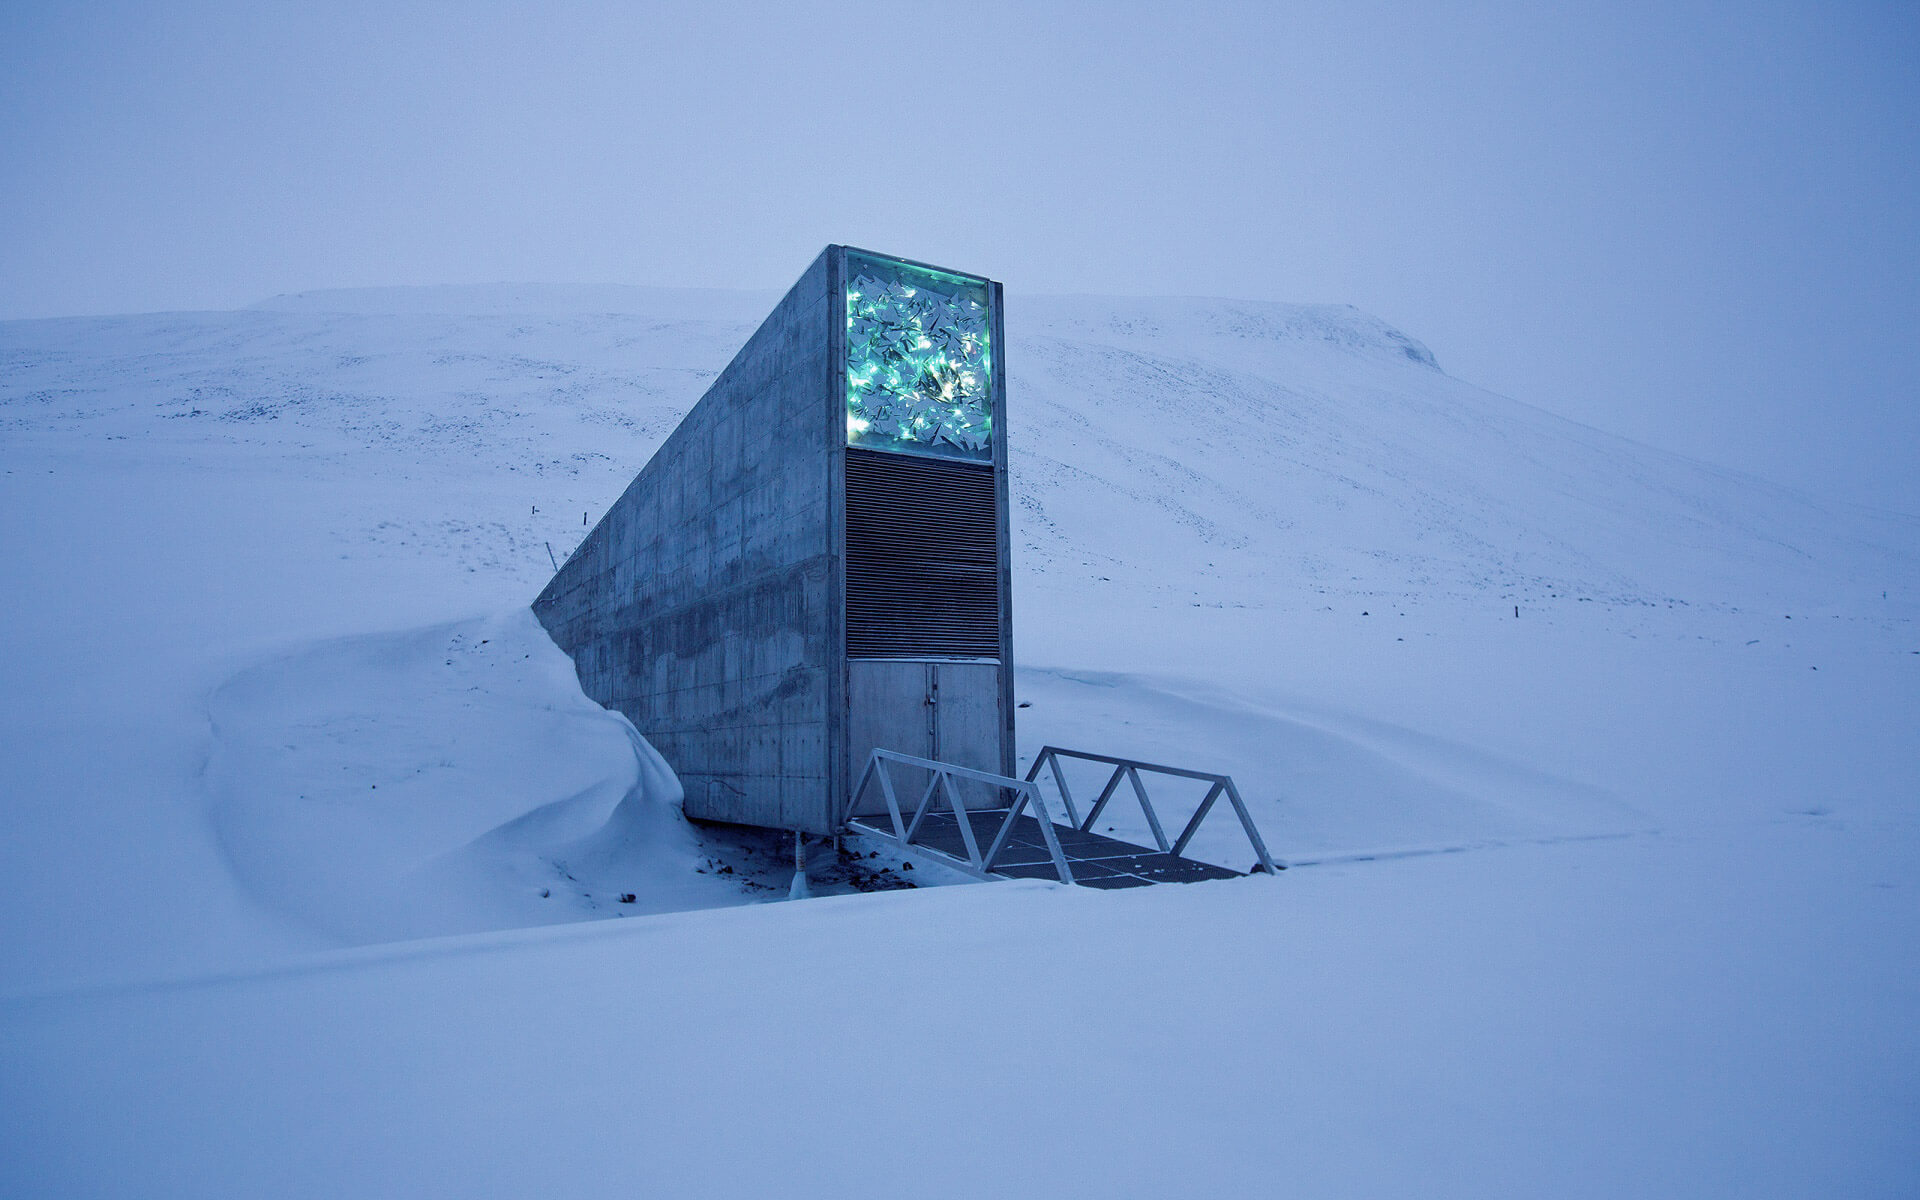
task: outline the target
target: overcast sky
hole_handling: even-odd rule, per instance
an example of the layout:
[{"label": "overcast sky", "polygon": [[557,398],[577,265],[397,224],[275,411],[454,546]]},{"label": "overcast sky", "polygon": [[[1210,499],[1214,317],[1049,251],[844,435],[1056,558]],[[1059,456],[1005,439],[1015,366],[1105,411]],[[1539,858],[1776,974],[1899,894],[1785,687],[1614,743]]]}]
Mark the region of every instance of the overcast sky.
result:
[{"label": "overcast sky", "polygon": [[277,293],[335,286],[511,280],[784,287],[825,243],[839,240],[993,275],[1020,292],[1168,293],[1355,303],[1427,342],[1450,373],[1589,423],[1826,495],[1920,512],[1920,5],[1208,5],[530,5],[518,10],[402,4],[46,5],[0,0],[0,318],[237,306]]}]

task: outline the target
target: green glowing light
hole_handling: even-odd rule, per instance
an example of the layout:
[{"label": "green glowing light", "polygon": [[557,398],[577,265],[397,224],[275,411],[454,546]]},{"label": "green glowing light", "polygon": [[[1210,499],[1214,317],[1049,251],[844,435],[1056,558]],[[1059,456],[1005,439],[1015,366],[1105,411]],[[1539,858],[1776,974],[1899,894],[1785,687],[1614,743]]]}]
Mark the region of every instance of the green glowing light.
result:
[{"label": "green glowing light", "polygon": [[992,458],[992,406],[987,287],[982,283],[885,259],[849,254],[847,300],[848,444],[985,461]]}]

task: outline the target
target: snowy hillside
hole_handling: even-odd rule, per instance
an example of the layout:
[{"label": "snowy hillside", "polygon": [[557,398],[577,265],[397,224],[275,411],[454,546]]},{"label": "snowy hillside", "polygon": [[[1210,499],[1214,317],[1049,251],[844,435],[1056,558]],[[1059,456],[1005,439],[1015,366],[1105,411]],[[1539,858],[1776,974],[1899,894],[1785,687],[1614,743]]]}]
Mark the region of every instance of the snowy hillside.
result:
[{"label": "snowy hillside", "polygon": [[[1531,605],[1569,594],[1616,605],[1683,604],[1724,608],[1767,598],[1847,605],[1915,575],[1916,521],[1835,507],[1578,426],[1449,378],[1421,344],[1353,308],[1181,300],[1105,300],[1036,299],[1011,317],[1022,403],[1017,428],[1029,541],[1047,565],[1071,560],[1111,565],[1145,585],[1148,572],[1219,581],[1190,589],[1216,599],[1342,593],[1481,599],[1490,591]],[[1124,524],[1074,517],[1088,510],[1129,513]],[[1148,553],[1138,534],[1154,533]]]},{"label": "snowy hillside", "polygon": [[[898,1070],[913,1028],[868,1021],[868,1041],[810,1041],[845,1022],[834,980],[889,990],[888,1008],[1044,994],[1063,1007],[1016,1040],[1028,1060],[1100,1097],[1086,1114],[1124,1144],[1083,1186],[1176,1185],[1125,1144],[1128,1128],[1177,1130],[1221,1188],[1379,1194],[1893,1194],[1913,1184],[1910,1117],[1920,1102],[1920,904],[1920,521],[1817,500],[1575,425],[1452,378],[1419,341],[1351,308],[1182,299],[1008,298],[1009,417],[1016,510],[1014,621],[1023,755],[1049,742],[1233,772],[1287,875],[1114,899],[1002,884],[693,914],[768,898],[716,872],[647,749],[582,696],[524,606],[737,348],[773,299],[759,294],[508,285],[299,294],[240,311],[0,323],[1,789],[8,811],[0,855],[0,1096],[23,1117],[0,1154],[0,1192],[114,1192],[163,1159],[189,1192],[377,1193],[379,1173],[290,1179],[266,1145],[318,1150],[285,1099],[249,1067],[290,1012],[294,1076],[327,1095],[415,1088],[422,1111],[320,1110],[371,1161],[449,1163],[468,1145],[567,1145],[570,1176],[483,1154],[457,1191],[578,1191],[655,1172],[660,1193],[766,1189],[842,1115],[782,1101],[800,1087],[843,1093],[895,1148],[865,1161],[891,1186],[940,1153]],[[91,1153],[69,1147],[71,1114],[108,1105],[147,1113]],[[654,913],[619,930],[489,934],[388,952],[349,946]],[[765,1135],[721,1166],[692,1151],[737,1119],[742,1087]],[[961,1110],[982,1113],[1006,1081],[983,1064],[942,1075]],[[1007,1169],[1042,1182],[1061,1178],[1040,1134],[1014,1138]],[[195,1158],[184,1129],[239,1120],[227,1158]],[[1231,822],[1216,821],[1196,849],[1241,866]],[[650,1130],[645,1168],[619,1150],[632,1123]],[[1090,1048],[1144,1035],[1142,1056],[1113,1062]],[[1215,1014],[1192,1043],[1166,1032],[1200,1007]],[[1173,1061],[1205,1074],[1144,1099]],[[145,980],[219,972],[230,984],[152,987]],[[455,1013],[438,1044],[412,1003]],[[799,1193],[845,1192],[847,1174],[801,1180]],[[558,1106],[528,1123],[515,1113],[550,1091]],[[1147,985],[1105,1008],[1118,979]]]}]

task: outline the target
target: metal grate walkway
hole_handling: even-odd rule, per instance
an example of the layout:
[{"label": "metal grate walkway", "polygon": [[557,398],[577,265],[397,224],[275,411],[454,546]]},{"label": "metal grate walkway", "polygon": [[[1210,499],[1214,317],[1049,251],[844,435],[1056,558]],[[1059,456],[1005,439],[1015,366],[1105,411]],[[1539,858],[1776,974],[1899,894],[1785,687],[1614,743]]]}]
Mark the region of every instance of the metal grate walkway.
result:
[{"label": "metal grate walkway", "polygon": [[[1233,781],[1227,776],[1047,746],[1024,780],[878,748],[872,751],[865,771],[849,794],[840,825],[860,834],[890,841],[900,850],[923,852],[980,878],[1054,878],[1061,882],[1106,889],[1236,878],[1243,873],[1186,857],[1186,848],[1218,798],[1226,796],[1257,856],[1253,870],[1270,873],[1283,868],[1271,858]],[[1170,841],[1149,796],[1141,774],[1178,776],[1210,782],[1212,786],[1176,838]],[[1129,783],[1156,842],[1157,850],[1094,833],[1092,829],[1124,781]],[[1112,766],[1107,783],[1084,819],[1078,814],[1059,762],[1066,757]],[[895,765],[928,775],[928,782],[911,809],[902,804],[890,771]],[[1057,824],[1036,781],[1042,766],[1050,767],[1071,824]],[[963,802],[958,783],[986,784],[999,805],[970,807]],[[854,814],[869,786],[876,784],[887,808],[885,814]]]},{"label": "metal grate walkway", "polygon": [[[1061,851],[1069,862],[1074,883],[1106,890],[1162,883],[1188,883],[1241,877],[1243,873],[1057,824],[1052,828]],[[1037,820],[1029,815],[1018,816],[988,874],[1010,878],[1057,878],[1058,871]],[[937,812],[924,816],[910,849],[930,849],[964,864],[969,857],[955,813]],[[850,819],[849,828],[856,832],[897,841],[885,815]],[[978,842],[986,841],[979,834],[1000,829],[1009,810],[969,810]]]}]

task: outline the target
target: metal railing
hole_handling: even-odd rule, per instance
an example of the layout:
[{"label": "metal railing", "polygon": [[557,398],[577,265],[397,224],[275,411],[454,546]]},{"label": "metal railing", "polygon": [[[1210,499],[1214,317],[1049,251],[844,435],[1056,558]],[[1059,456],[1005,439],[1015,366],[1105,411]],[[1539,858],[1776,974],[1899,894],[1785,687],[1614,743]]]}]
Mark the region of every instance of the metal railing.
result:
[{"label": "metal railing", "polygon": [[[878,780],[896,836],[903,847],[912,846],[938,794],[943,793],[954,814],[968,856],[965,860],[921,843],[919,849],[937,854],[978,876],[989,876],[1026,806],[1031,805],[1061,884],[1075,883],[1069,862],[1060,845],[1049,810],[1036,783],[878,748],[874,749],[856,787],[851,791],[841,823],[853,819],[853,811],[871,781]],[[967,810],[955,785],[955,780],[972,780],[1014,793],[1015,797],[986,851],[982,853]],[[933,773],[910,818],[904,816],[887,766],[893,762]]]},{"label": "metal railing", "polygon": [[[1232,805],[1257,857],[1256,871],[1274,873],[1281,869],[1270,855],[1231,776],[1055,747],[1045,746],[1027,773],[1026,782],[1033,785],[1044,766],[1050,770],[1071,824],[1082,832],[1089,832],[1111,800],[1123,779],[1130,783],[1160,852],[1183,858],[1185,850],[1218,798],[1224,793]],[[1211,782],[1212,786],[1178,837],[1170,844],[1140,776],[1142,772]],[[1115,768],[1083,822],[1079,817],[1060,762],[1063,757],[1111,765]]]}]

